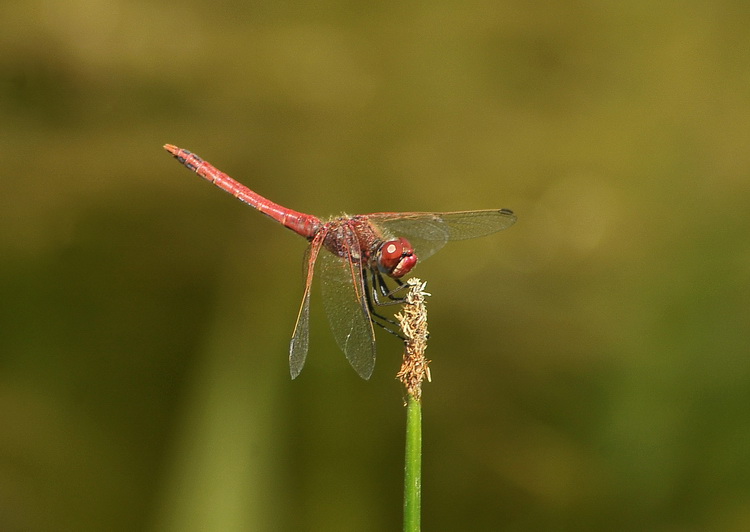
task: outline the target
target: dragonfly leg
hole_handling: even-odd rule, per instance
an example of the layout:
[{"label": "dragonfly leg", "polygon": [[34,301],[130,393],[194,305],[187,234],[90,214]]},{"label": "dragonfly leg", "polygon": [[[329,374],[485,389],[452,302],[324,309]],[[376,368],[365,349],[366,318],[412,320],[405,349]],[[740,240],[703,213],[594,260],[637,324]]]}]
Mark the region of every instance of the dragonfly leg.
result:
[{"label": "dragonfly leg", "polygon": [[[405,341],[404,337],[394,329],[398,329],[399,325],[396,321],[380,314],[375,309],[376,304],[382,306],[378,299],[375,286],[375,274],[373,274],[373,281],[368,281],[367,276],[364,275],[366,299],[369,312],[371,316],[371,321],[389,333],[397,337],[403,341]],[[397,303],[396,300],[392,302],[386,302],[386,304]],[[375,305],[373,302],[373,298],[375,301]]]},{"label": "dragonfly leg", "polygon": [[[366,280],[365,284],[367,289],[368,301],[368,306],[372,315],[387,322],[388,323],[400,327],[398,323],[393,320],[386,318],[375,312],[373,303],[370,299],[371,292],[377,306],[384,306],[405,303],[406,297],[398,297],[394,295],[403,290],[408,289],[409,285],[398,279],[393,279],[397,284],[396,288],[390,289],[381,273],[378,271],[371,270],[373,288],[371,291]],[[381,323],[373,320],[376,324],[405,341],[402,336]],[[387,298],[387,302],[378,298],[378,290],[381,296]],[[377,285],[377,289],[374,289],[375,285]]]},{"label": "dragonfly leg", "polygon": [[[407,285],[399,279],[393,279],[397,284],[396,288],[390,289],[381,273],[371,268],[373,291],[373,296],[377,305],[384,306],[398,304],[403,304],[405,299],[402,297],[397,297],[396,294],[401,291],[406,289]],[[387,298],[387,300],[381,300],[380,297]]]}]

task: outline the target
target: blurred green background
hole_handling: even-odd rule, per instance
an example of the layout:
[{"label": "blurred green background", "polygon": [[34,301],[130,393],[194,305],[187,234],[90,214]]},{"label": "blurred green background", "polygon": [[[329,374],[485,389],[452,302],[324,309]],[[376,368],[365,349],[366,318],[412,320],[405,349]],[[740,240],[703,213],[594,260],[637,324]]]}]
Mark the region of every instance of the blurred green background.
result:
[{"label": "blurred green background", "polygon": [[168,142],[194,151],[262,194],[295,209],[324,216],[345,212],[511,208],[520,216],[516,227],[491,237],[452,244],[414,271],[428,281],[433,382],[424,389],[424,530],[727,530],[750,530],[750,50],[750,7],[743,1],[633,2],[303,2],[35,0],[0,4],[0,368],[0,531],[379,531],[400,529],[404,410],[396,378],[402,346],[386,334],[379,335],[379,362],[369,383],[358,379],[334,344],[319,302],[314,300],[309,361],[298,381],[288,379],[287,348],[302,291],[301,266],[304,241],[181,168],[160,147]]}]

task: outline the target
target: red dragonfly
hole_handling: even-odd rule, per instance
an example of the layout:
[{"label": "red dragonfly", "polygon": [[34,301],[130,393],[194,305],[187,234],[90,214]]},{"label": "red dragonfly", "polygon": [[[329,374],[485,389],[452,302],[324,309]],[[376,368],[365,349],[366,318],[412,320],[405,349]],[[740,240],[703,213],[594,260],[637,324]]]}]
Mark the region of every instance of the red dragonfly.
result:
[{"label": "red dragonfly", "polygon": [[[393,323],[376,312],[374,304],[400,303],[401,299],[394,296],[403,285],[400,279],[412,270],[419,260],[424,260],[443,247],[447,241],[479,237],[508,228],[516,221],[516,216],[508,209],[464,211],[440,213],[424,212],[389,212],[350,216],[344,215],[324,221],[315,216],[288,209],[259,195],[191,152],[172,145],[164,145],[165,149],[190,170],[310,241],[305,257],[305,288],[290,346],[289,360],[291,377],[296,378],[303,368],[308,350],[309,301],[314,269],[317,261],[323,280],[324,304],[335,339],[351,365],[363,379],[369,379],[374,369],[376,354],[373,322],[391,330],[379,320]],[[394,279],[398,286],[391,291],[386,284],[384,275]],[[318,254],[324,247],[326,252]]]}]

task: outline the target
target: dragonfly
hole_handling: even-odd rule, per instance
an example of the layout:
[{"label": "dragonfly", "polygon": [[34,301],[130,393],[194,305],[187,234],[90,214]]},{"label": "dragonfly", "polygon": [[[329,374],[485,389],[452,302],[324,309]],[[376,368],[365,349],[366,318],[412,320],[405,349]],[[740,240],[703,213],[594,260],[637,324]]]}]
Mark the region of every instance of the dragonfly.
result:
[{"label": "dragonfly", "polygon": [[[449,241],[480,237],[511,227],[517,219],[510,209],[478,210],[447,212],[384,212],[360,215],[342,215],[324,221],[313,215],[298,212],[275,203],[243,185],[190,151],[168,144],[163,147],[191,171],[308,240],[304,263],[304,290],[289,349],[290,374],[293,380],[299,375],[307,358],[309,343],[310,296],[314,273],[317,268],[322,279],[323,302],[335,340],[354,370],[364,379],[370,379],[374,369],[376,356],[374,323],[397,335],[388,325],[393,322],[379,313],[376,307],[404,301],[395,294],[406,285],[400,280],[414,269],[417,263],[433,255]],[[390,289],[385,277],[393,280],[397,287]]]}]

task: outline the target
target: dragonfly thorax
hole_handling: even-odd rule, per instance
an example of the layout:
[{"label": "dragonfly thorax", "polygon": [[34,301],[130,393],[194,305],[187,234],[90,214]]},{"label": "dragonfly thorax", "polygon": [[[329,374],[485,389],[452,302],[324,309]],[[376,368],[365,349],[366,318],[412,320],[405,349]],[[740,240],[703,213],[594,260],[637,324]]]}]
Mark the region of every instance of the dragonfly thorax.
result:
[{"label": "dragonfly thorax", "polygon": [[416,264],[418,259],[411,245],[407,239],[400,237],[400,238],[383,242],[378,251],[376,257],[377,266],[379,270],[393,278],[399,278],[411,271]]}]

